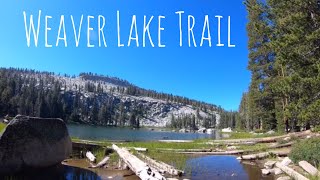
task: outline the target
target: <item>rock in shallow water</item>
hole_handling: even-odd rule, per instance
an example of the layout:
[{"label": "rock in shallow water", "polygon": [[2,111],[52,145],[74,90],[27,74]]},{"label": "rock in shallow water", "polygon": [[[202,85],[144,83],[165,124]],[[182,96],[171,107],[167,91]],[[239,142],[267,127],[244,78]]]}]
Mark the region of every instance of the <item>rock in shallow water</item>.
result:
[{"label": "rock in shallow water", "polygon": [[38,118],[23,116],[16,116],[8,125],[5,131],[0,138],[0,173],[15,173],[27,169],[34,169],[48,167],[60,163],[70,155],[72,151],[72,143],[66,126],[63,120],[59,119],[50,119]]},{"label": "rock in shallow water", "polygon": [[265,175],[269,175],[271,173],[270,170],[266,169],[262,169],[262,174]]},{"label": "rock in shallow water", "polygon": [[274,166],[276,162],[277,161],[267,161],[264,165],[265,168],[268,169],[272,169]]}]

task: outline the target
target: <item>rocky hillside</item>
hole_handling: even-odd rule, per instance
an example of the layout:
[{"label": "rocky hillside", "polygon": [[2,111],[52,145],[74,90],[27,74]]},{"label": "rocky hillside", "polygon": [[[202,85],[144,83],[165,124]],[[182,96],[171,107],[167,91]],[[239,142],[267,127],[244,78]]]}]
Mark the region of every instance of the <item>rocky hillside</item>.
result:
[{"label": "rocky hillside", "polygon": [[125,126],[155,126],[160,127],[169,126],[179,128],[215,127],[220,121],[220,115],[221,109],[213,105],[193,100],[183,97],[147,90],[136,86],[124,80],[117,78],[97,75],[90,73],[81,73],[79,76],[57,75],[53,73],[32,71],[33,70],[7,69],[0,69],[0,91],[1,95],[0,104],[1,113],[13,115],[19,114],[46,117],[55,117],[62,118],[69,122],[75,122],[102,125]]}]

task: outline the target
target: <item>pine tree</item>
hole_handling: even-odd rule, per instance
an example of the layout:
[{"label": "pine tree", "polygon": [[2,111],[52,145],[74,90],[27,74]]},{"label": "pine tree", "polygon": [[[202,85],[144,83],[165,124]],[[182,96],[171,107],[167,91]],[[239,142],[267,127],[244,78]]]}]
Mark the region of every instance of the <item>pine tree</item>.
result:
[{"label": "pine tree", "polygon": [[315,1],[307,0],[295,0],[291,1],[287,0],[282,1],[270,0],[269,3],[272,8],[272,12],[274,19],[274,23],[275,33],[273,41],[273,45],[276,55],[276,63],[275,67],[278,73],[276,81],[274,85],[274,90],[277,94],[279,99],[277,111],[279,119],[284,119],[287,131],[289,128],[294,129],[300,123],[311,121],[308,116],[308,110],[312,111],[313,107],[317,107],[317,102],[319,99],[317,95],[319,91],[319,31],[319,10]]},{"label": "pine tree", "polygon": [[246,123],[246,128],[251,130],[254,129],[272,129],[276,127],[276,120],[274,110],[274,95],[272,91],[271,86],[275,72],[274,69],[274,53],[270,46],[270,40],[273,35],[270,23],[270,10],[266,3],[258,0],[257,0],[247,0],[245,4],[247,6],[249,22],[247,26],[247,30],[249,39],[248,50],[249,48],[249,64],[248,69],[252,72],[251,82],[248,93],[246,96],[246,103],[245,107],[242,107],[242,110],[246,109],[248,111],[245,115]]}]

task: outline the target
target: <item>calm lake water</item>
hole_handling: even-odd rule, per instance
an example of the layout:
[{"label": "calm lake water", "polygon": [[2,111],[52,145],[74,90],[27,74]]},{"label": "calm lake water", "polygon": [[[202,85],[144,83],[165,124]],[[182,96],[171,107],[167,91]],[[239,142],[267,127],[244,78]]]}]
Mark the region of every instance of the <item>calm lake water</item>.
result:
[{"label": "calm lake water", "polygon": [[[191,157],[187,162],[187,166],[185,170],[185,175],[179,179],[204,180],[272,180],[273,176],[263,177],[261,171],[256,165],[248,165],[240,163],[234,156],[204,156],[202,157]],[[101,169],[91,170],[73,167],[72,166],[60,165],[61,166],[54,167],[38,172],[31,173],[27,174],[23,174],[12,176],[3,177],[2,178],[0,174],[0,179],[17,180],[59,180],[102,180],[106,179],[125,180],[138,180],[139,178],[129,172],[107,170]],[[88,163],[86,160],[80,160],[79,164]],[[84,165],[88,168],[88,164]]]},{"label": "calm lake water", "polygon": [[186,177],[195,180],[240,180],[272,180],[273,178],[272,176],[264,177],[262,176],[260,168],[256,165],[252,164],[243,164],[238,161],[235,156],[204,156],[200,157],[196,157],[192,158],[187,161],[187,166],[185,170],[186,174],[191,174]]},{"label": "calm lake water", "polygon": [[214,130],[212,134],[194,133],[182,133],[167,131],[160,131],[158,128],[153,131],[147,128],[134,129],[130,128],[108,127],[96,126],[84,125],[72,124],[68,124],[68,128],[70,136],[75,137],[82,139],[93,140],[116,140],[139,141],[144,141],[165,140],[163,139],[170,140],[186,140],[201,139],[206,138],[217,139],[221,138],[219,132]]}]

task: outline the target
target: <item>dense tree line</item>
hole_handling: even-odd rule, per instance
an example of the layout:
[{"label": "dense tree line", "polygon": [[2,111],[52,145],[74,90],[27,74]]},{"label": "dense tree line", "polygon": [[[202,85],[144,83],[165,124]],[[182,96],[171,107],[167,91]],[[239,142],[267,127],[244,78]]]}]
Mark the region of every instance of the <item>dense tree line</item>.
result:
[{"label": "dense tree line", "polygon": [[247,26],[247,30],[249,38],[249,64],[248,69],[252,72],[251,81],[248,92],[244,93],[242,99],[236,121],[236,127],[249,130],[258,129],[277,129],[280,131],[299,130],[300,127],[309,128],[320,124],[320,4],[319,0],[246,0],[245,4],[247,8],[249,21]]},{"label": "dense tree line", "polygon": [[[66,79],[61,79],[61,75],[56,76],[54,73],[33,71],[33,70],[9,68],[11,69],[0,68],[0,115],[3,116],[7,115],[14,116],[18,114],[41,117],[61,118],[68,121],[101,125],[124,126],[140,127],[140,119],[144,118],[149,107],[145,106],[138,101],[124,101],[119,97],[112,93],[136,96],[144,96],[156,98],[176,103],[196,105],[197,111],[196,124],[192,119],[190,124],[190,115],[184,115],[175,119],[172,127],[189,127],[196,128],[196,125],[203,125],[198,121],[202,118],[199,114],[199,110],[206,111],[211,109],[215,109],[215,106],[188,99],[183,97],[171,95],[143,89],[133,85],[126,81],[120,79],[88,73],[82,73],[80,77],[84,79],[83,83],[73,84],[72,90],[67,90]],[[205,126],[213,126],[212,118],[204,118]],[[110,89],[106,88],[106,83],[110,83],[119,86],[114,86]],[[178,124],[176,120],[182,120]],[[63,76],[70,78],[67,74]]]},{"label": "dense tree line", "polygon": [[191,99],[184,97],[171,94],[158,92],[153,90],[144,89],[134,85],[125,80],[124,80],[117,78],[101,75],[99,75],[91,73],[80,73],[80,76],[87,80],[90,80],[94,82],[99,82],[103,81],[105,82],[109,82],[116,85],[120,85],[116,88],[112,90],[115,92],[135,96],[144,96],[167,101],[171,102],[184,104],[193,106],[201,109],[202,111],[207,112],[208,110],[213,111],[217,110],[219,107],[215,106],[217,105],[209,104],[204,102]]},{"label": "dense tree line", "polygon": [[204,117],[202,116],[201,116],[199,112],[200,112],[199,109],[197,109],[196,114],[184,114],[180,115],[177,117],[171,116],[171,122],[170,127],[175,128],[185,128],[191,130],[196,130],[200,127],[209,128],[216,128],[217,121],[216,120],[216,114],[207,114],[209,115]]}]

